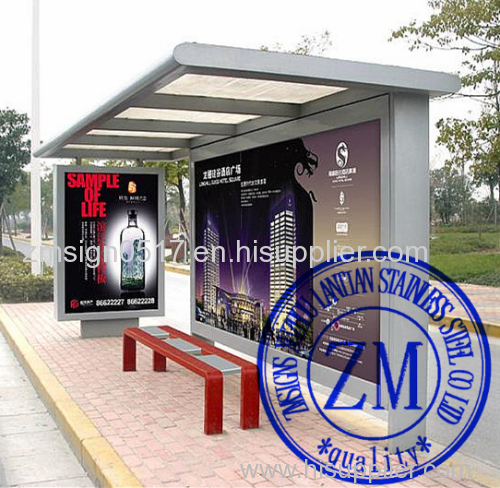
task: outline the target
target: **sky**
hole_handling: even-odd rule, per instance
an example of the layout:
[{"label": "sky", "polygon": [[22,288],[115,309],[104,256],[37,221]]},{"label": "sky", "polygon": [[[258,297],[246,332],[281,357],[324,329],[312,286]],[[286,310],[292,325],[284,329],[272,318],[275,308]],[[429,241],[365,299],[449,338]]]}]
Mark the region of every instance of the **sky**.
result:
[{"label": "sky", "polygon": [[[460,57],[457,53],[409,51],[406,41],[387,42],[392,31],[414,19],[425,20],[431,12],[425,0],[351,0],[346,2],[309,0],[302,3],[254,0],[250,2],[223,1],[113,0],[40,0],[40,82],[41,104],[40,127],[42,141],[47,141],[67,128],[167,57],[175,45],[189,41],[253,48],[280,43],[289,48],[295,47],[302,35],[318,34],[329,29],[333,45],[323,56],[456,73],[460,70]],[[29,114],[31,110],[31,0],[0,0],[0,64],[3,68],[0,78],[0,108],[12,108]],[[478,110],[476,103],[468,100],[444,100],[431,102],[431,167],[441,166],[447,153],[435,147],[436,121],[443,117],[454,116],[463,117]]]}]

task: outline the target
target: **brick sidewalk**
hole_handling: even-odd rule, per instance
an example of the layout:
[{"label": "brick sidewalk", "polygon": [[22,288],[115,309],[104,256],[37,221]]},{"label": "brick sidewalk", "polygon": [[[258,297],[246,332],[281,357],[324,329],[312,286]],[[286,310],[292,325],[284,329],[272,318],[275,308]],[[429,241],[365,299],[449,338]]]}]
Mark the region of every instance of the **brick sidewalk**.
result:
[{"label": "brick sidewalk", "polygon": [[[121,370],[121,338],[79,339],[79,322],[56,322],[53,316],[53,304],[36,304],[2,305],[4,309],[71,396],[116,450],[144,486],[237,487],[256,486],[335,486],[343,483],[326,479],[304,479],[302,462],[293,455],[278,437],[262,410],[262,429],[243,431],[239,429],[239,376],[230,376],[225,379],[224,406],[224,434],[219,436],[203,436],[203,380],[170,361],[168,374],[151,372],[151,352],[138,346],[138,372],[124,374]],[[253,479],[243,479],[241,464],[287,464],[297,464],[297,473],[302,473],[302,477],[265,479],[258,475]],[[472,482],[447,479],[432,480],[421,477],[397,486],[482,486]],[[301,434],[311,432],[311,437],[304,442],[314,448],[318,442],[317,435],[320,416],[312,413],[299,426]],[[333,440],[334,444],[358,453],[369,448],[360,442],[339,434]]]}]

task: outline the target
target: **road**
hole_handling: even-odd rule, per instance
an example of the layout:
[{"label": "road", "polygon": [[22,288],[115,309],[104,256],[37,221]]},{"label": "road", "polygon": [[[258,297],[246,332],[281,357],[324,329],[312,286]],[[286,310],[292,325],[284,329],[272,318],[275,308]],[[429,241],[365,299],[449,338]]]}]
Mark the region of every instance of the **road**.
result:
[{"label": "road", "polygon": [[[54,251],[53,246],[42,245],[42,257],[44,264],[52,267],[54,262]],[[29,257],[31,254],[31,247],[28,242],[15,239],[16,249],[24,254],[24,255]],[[3,237],[3,245],[7,247],[12,248],[11,243],[9,238]]]},{"label": "road", "polygon": [[[491,385],[488,400],[483,414],[476,428],[459,452],[500,468],[500,459],[498,455],[500,439],[500,391],[500,339],[492,338],[490,342],[492,361],[492,372]],[[189,333],[189,309],[190,305],[189,294],[189,276],[170,272],[165,272],[165,306],[166,310],[165,317],[142,319],[141,324],[162,325],[167,323]],[[430,438],[445,445],[450,442],[448,430],[442,421],[435,415],[428,418],[428,430]],[[46,263],[50,264],[53,256],[51,252],[52,248],[44,245],[43,256]],[[30,248],[27,243],[17,241],[18,250],[26,254]],[[429,368],[430,384],[435,384],[435,371]],[[430,333],[433,340],[438,338],[439,333],[436,328],[431,328]],[[442,344],[443,340],[434,340],[436,345]],[[4,244],[11,246],[4,238]]]}]

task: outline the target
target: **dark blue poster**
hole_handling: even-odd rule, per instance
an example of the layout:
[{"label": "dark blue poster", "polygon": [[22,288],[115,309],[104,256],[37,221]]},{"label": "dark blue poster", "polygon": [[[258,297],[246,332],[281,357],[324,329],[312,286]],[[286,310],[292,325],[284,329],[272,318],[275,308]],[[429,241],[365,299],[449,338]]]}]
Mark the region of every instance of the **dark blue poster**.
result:
[{"label": "dark blue poster", "polygon": [[[199,162],[195,166],[195,214],[196,246],[204,249],[195,257],[196,307],[195,314],[198,321],[254,341],[258,340],[273,308],[286,290],[315,265],[330,258],[346,246],[371,250],[380,244],[380,121],[375,121],[317,134]],[[312,328],[287,348],[289,352],[307,357],[318,332],[331,323],[332,335],[338,340],[379,340],[379,317],[377,311],[367,311],[338,321],[334,318],[352,308],[360,306],[360,297],[346,297],[316,317]],[[367,353],[352,374],[374,381],[376,372],[371,356]],[[350,353],[339,347],[326,361],[328,366],[342,369]],[[313,306],[319,295],[313,293],[315,283],[310,278],[310,286],[302,286],[304,306]],[[365,306],[379,304],[378,292],[361,297]],[[284,310],[285,314],[297,304],[291,303]],[[278,336],[283,328],[272,333]]]}]

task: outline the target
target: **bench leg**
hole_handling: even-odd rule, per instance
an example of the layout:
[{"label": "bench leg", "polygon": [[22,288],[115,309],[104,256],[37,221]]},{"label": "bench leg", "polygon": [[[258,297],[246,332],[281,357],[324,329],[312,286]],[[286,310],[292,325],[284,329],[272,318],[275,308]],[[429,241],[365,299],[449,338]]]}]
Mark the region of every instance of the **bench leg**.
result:
[{"label": "bench leg", "polygon": [[206,378],[205,383],[205,401],[204,424],[204,431],[206,435],[221,434],[223,430],[223,381],[222,374],[219,376]]},{"label": "bench leg", "polygon": [[123,341],[123,371],[136,371],[136,341],[132,338],[124,334]]},{"label": "bench leg", "polygon": [[165,372],[167,369],[167,362],[166,357],[160,354],[155,351],[153,351],[153,370],[156,372]]},{"label": "bench leg", "polygon": [[242,368],[241,379],[240,410],[240,427],[243,429],[253,429],[259,427],[260,407],[259,384],[258,372],[256,367],[254,368]]}]

